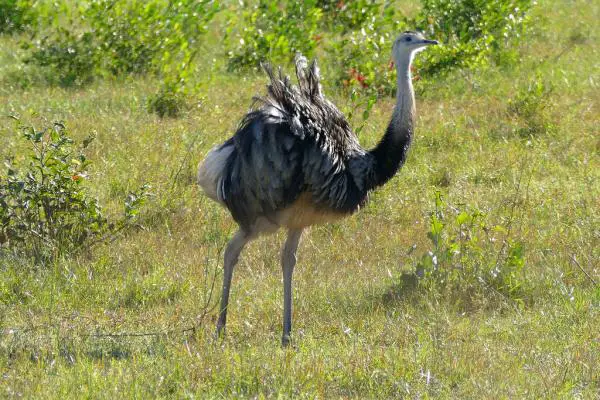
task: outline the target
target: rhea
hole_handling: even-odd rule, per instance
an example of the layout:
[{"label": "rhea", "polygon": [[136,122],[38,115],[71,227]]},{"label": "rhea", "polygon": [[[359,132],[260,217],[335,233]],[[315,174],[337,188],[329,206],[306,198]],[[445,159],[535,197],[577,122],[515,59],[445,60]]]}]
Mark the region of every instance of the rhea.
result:
[{"label": "rhea", "polygon": [[287,237],[281,253],[281,263],[283,272],[284,300],[282,346],[290,344],[292,312],[292,276],[296,261],[296,253],[303,230],[309,226],[337,220],[355,212],[367,202],[369,192],[389,181],[405,162],[414,131],[415,121],[415,104],[411,76],[411,65],[415,52],[438,42],[425,39],[420,33],[408,31],[399,35],[393,44],[393,59],[397,72],[397,89],[396,102],[389,125],[377,146],[370,150],[363,149],[344,116],[321,92],[319,70],[315,61],[309,64],[303,56],[296,56],[296,71],[298,86],[292,85],[288,76],[284,77],[280,68],[277,75],[268,64],[263,67],[270,78],[267,97],[255,98],[255,108],[243,118],[236,133],[227,141],[213,148],[199,167],[198,183],[209,197],[227,208],[240,227],[225,248],[222,294],[217,325],[217,336],[221,335],[225,328],[233,271],[242,250],[247,243],[261,234],[276,232],[280,228],[287,229]]}]

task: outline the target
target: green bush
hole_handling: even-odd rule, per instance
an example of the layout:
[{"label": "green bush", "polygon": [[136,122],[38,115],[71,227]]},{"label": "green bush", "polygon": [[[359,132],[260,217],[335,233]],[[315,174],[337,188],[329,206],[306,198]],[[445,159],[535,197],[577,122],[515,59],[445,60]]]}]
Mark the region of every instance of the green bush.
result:
[{"label": "green bush", "polygon": [[30,0],[0,0],[0,34],[23,31],[36,23],[34,1]]},{"label": "green bush", "polygon": [[391,48],[398,32],[405,30],[401,23],[394,21],[394,13],[390,12],[382,15],[379,19],[367,25],[360,30],[347,33],[329,44],[328,51],[332,55],[329,65],[334,74],[334,83],[339,87],[350,89],[356,89],[360,92],[373,95],[395,95],[396,72],[391,63]]},{"label": "green bush", "polygon": [[436,291],[463,292],[469,295],[487,290],[491,290],[519,303],[527,299],[528,291],[523,272],[525,265],[525,253],[522,243],[512,240],[508,227],[500,225],[490,225],[486,215],[476,208],[470,207],[461,208],[447,205],[442,196],[438,191],[435,198],[435,210],[430,213],[428,237],[432,245],[416,263],[415,275],[423,286]]},{"label": "green bush", "polygon": [[[261,62],[266,60],[276,63],[286,63],[292,60],[296,52],[301,52],[308,57],[312,56],[321,38],[319,34],[319,22],[323,16],[320,8],[316,7],[317,1],[313,0],[302,2],[286,2],[284,6],[275,0],[259,0],[258,4],[247,10],[242,12],[241,17],[231,17],[228,30],[228,39],[233,48],[228,54],[229,59],[228,66],[229,70],[236,70],[251,67],[258,67]],[[234,29],[239,26],[243,27],[233,35]]]},{"label": "green bush", "polygon": [[511,57],[509,53],[517,54],[510,48],[516,44],[516,39],[520,37],[528,22],[527,13],[535,2],[529,0],[422,0],[423,7],[420,13],[411,24],[442,43],[442,45],[428,51],[425,56],[420,58],[418,64],[422,73],[426,75],[433,75],[453,68],[485,66],[492,59],[509,61]]},{"label": "green bush", "polygon": [[526,138],[554,132],[555,126],[551,118],[552,97],[551,99],[552,89],[542,79],[536,78],[525,87],[519,89],[515,96],[509,100],[507,110],[515,125],[514,130],[518,136]]},{"label": "green bush", "polygon": [[233,17],[229,21],[228,40],[233,49],[229,53],[229,70],[236,70],[249,67],[256,67],[264,60],[277,64],[290,62],[298,51],[310,58],[322,43],[325,51],[325,61],[337,85],[349,88],[358,87],[372,93],[390,90],[394,85],[387,82],[395,76],[395,70],[389,68],[389,50],[399,28],[404,25],[396,20],[394,8],[377,0],[362,0],[354,2],[344,2],[328,0],[313,0],[306,2],[290,2],[284,3],[274,0],[261,0],[253,8],[242,12],[241,18]]},{"label": "green bush", "polygon": [[90,23],[106,67],[114,76],[152,71],[162,72],[163,64],[175,62],[190,58],[189,53],[193,52],[201,35],[206,32],[206,25],[213,17],[218,9],[218,4],[209,0],[184,0],[180,1],[158,0],[147,1],[135,0],[120,1],[108,0],[94,0],[86,12],[86,18]]},{"label": "green bush", "polygon": [[54,34],[43,38],[35,43],[35,50],[25,62],[48,68],[47,78],[50,82],[65,86],[82,85],[90,83],[100,72],[100,57],[94,37],[90,32],[76,34],[69,30],[59,27]]},{"label": "green bush", "polygon": [[91,143],[93,137],[84,140],[82,146],[76,146],[62,123],[56,123],[39,131],[30,126],[18,125],[22,139],[27,141],[29,147],[28,162],[15,163],[14,157],[6,161],[6,176],[0,176],[0,255],[9,253],[33,256],[37,262],[42,262],[54,258],[59,255],[76,251],[92,241],[98,240],[123,228],[138,212],[146,196],[147,186],[142,187],[138,192],[129,195],[126,201],[124,217],[120,221],[110,222],[103,216],[102,211],[96,199],[90,195],[84,184],[87,179],[86,171],[90,163],[84,153],[85,148]]},{"label": "green bush", "polygon": [[186,100],[187,96],[184,90],[185,86],[183,85],[179,85],[177,82],[173,83],[168,82],[159,89],[157,93],[149,98],[147,104],[148,111],[156,114],[160,117],[172,117],[170,118],[178,117],[182,111],[189,107]]},{"label": "green bush", "polygon": [[329,0],[318,0],[315,5],[322,10],[329,29],[331,31],[336,31],[344,33],[356,29],[358,29],[373,21],[374,17],[381,11],[382,2],[378,0],[357,0],[351,1]]},{"label": "green bush", "polygon": [[344,29],[338,28],[333,33],[339,35],[329,42],[328,52],[335,76],[334,82],[340,87],[351,87],[369,95],[393,95],[395,86],[395,70],[389,67],[390,54],[392,42],[399,33],[408,29],[417,29],[423,31],[426,37],[439,39],[441,45],[430,48],[415,61],[416,78],[425,78],[457,68],[485,67],[492,61],[505,63],[514,61],[517,57],[516,40],[522,33],[527,23],[527,11],[532,7],[532,0],[423,0],[423,6],[417,17],[410,19],[396,14],[394,8],[377,1],[370,2],[356,25],[349,21]]},{"label": "green bush", "polygon": [[206,25],[214,16],[218,9],[218,3],[208,0],[184,0],[176,2],[165,0],[92,0],[82,12],[80,20],[75,22],[72,27],[58,29],[37,42],[29,61],[50,69],[51,75],[56,76],[59,83],[66,85],[87,83],[98,75],[107,74],[115,76],[122,76],[132,74],[155,73],[162,76],[172,73],[178,65],[191,63],[197,50],[199,37],[206,32]]}]

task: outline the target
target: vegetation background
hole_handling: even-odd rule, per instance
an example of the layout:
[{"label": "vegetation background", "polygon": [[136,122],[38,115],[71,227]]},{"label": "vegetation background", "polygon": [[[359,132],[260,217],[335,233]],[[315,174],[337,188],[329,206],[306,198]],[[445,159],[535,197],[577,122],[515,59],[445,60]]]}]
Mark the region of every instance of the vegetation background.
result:
[{"label": "vegetation background", "polygon": [[[599,34],[600,6],[597,1],[457,0],[388,1],[379,0],[282,2],[275,1],[139,0],[0,0],[0,156],[5,162],[0,183],[0,396],[39,398],[173,397],[178,398],[600,398],[600,237]],[[319,58],[326,94],[346,113],[365,147],[373,146],[383,133],[393,106],[394,73],[389,57],[392,38],[406,29],[419,29],[444,44],[419,55],[414,71],[419,125],[407,164],[391,182],[373,195],[366,209],[339,223],[313,228],[301,243],[294,283],[294,347],[280,349],[282,295],[279,256],[282,236],[263,237],[250,245],[236,268],[226,338],[217,342],[213,337],[221,275],[222,249],[236,226],[226,212],[207,199],[194,184],[195,167],[210,148],[231,135],[256,94],[264,93],[265,77],[257,67],[265,59],[289,68],[296,50]]]}]

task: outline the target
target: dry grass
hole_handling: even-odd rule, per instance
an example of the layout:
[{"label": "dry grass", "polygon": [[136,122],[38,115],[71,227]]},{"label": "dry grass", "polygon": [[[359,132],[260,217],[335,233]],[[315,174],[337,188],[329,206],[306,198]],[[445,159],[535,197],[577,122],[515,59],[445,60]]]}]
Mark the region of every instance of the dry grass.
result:
[{"label": "dry grass", "polygon": [[[214,308],[203,317],[203,304],[216,278],[211,307],[220,289],[221,249],[236,227],[226,212],[205,198],[193,184],[194,168],[209,148],[230,135],[254,94],[262,90],[265,78],[217,74],[206,88],[205,99],[184,118],[161,120],[144,112],[144,103],[154,84],[151,80],[101,82],[84,89],[65,90],[34,85],[23,91],[0,86],[0,114],[19,114],[26,120],[65,120],[78,140],[94,130],[98,134],[89,156],[94,161],[89,185],[111,213],[118,213],[122,194],[148,181],[154,194],[138,228],[109,244],[98,246],[74,259],[61,260],[50,269],[36,269],[24,261],[1,261],[0,276],[0,363],[2,396],[45,398],[174,397],[441,398],[594,398],[600,395],[599,355],[600,297],[600,256],[600,200],[598,27],[599,7],[592,2],[577,1],[575,6],[554,2],[537,7],[538,27],[523,43],[524,61],[513,69],[454,74],[418,97],[419,129],[405,169],[374,197],[367,208],[340,223],[313,228],[301,243],[294,284],[294,349],[280,350],[282,291],[278,252],[283,236],[262,237],[247,248],[235,272],[226,339],[222,343],[213,341]],[[401,286],[401,273],[413,270],[421,255],[430,249],[428,218],[436,190],[441,190],[450,206],[472,206],[488,214],[489,220],[504,226],[512,219],[512,239],[524,243],[526,264],[520,279],[527,284],[529,301],[524,305],[484,287],[473,297],[458,283],[459,290],[444,292],[426,286]],[[552,85],[550,118],[555,130],[525,139],[514,133],[520,122],[508,112],[508,100],[537,78]],[[374,144],[386,125],[392,100],[379,103],[360,140],[367,146]],[[17,136],[8,122],[0,127],[0,154],[20,152]],[[2,38],[2,68],[10,69],[16,39]],[[337,104],[344,104],[343,94],[329,91]],[[109,336],[105,333],[149,334],[138,336]],[[185,330],[201,321],[194,332]]]}]

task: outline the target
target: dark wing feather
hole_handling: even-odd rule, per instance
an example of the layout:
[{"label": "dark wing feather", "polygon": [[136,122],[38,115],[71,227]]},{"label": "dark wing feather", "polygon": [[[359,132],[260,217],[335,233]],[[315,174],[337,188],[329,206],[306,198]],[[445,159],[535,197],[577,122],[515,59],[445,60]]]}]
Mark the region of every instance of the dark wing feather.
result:
[{"label": "dark wing feather", "polygon": [[294,202],[302,192],[304,186],[302,182],[302,151],[299,147],[300,143],[295,135],[290,132],[287,124],[270,121],[259,110],[249,114],[236,134],[232,139],[232,143],[235,147],[227,163],[223,184],[223,200],[237,222],[245,228],[249,228],[258,216],[268,216]]}]

